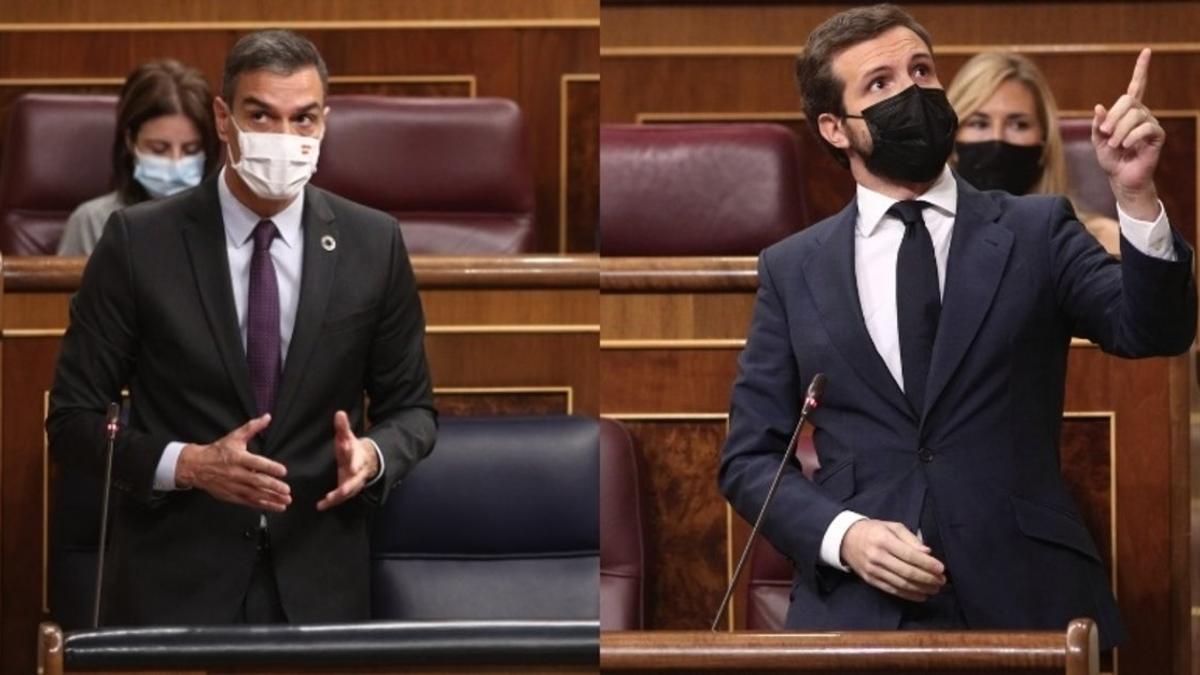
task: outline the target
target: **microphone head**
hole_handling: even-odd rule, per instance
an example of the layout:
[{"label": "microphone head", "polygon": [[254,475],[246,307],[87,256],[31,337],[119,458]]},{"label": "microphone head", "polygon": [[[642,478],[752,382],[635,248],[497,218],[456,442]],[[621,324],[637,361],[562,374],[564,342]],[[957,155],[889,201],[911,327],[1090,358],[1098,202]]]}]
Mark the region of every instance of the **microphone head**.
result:
[{"label": "microphone head", "polygon": [[822,396],[827,380],[826,376],[822,373],[818,373],[813,378],[807,390],[806,398],[814,401],[819,402]]}]

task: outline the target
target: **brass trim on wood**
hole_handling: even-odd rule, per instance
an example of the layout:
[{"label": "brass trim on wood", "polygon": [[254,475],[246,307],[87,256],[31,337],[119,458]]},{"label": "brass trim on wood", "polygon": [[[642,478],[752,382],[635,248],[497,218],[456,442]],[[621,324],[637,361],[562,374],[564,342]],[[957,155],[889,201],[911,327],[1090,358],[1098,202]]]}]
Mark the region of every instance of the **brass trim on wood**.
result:
[{"label": "brass trim on wood", "polygon": [[667,339],[600,339],[600,350],[654,350],[677,349],[740,349],[744,348],[746,340],[741,338],[671,338]]}]

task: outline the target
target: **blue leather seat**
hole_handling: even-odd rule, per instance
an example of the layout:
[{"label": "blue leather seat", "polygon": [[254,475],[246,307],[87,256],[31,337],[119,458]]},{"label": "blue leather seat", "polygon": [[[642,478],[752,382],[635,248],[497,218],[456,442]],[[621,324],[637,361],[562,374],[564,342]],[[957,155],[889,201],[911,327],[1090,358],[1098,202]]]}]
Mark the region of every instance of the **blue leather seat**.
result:
[{"label": "blue leather seat", "polygon": [[385,620],[597,620],[599,563],[599,460],[597,420],[576,416],[443,418],[435,450],[397,486],[373,521],[372,572],[373,618]]}]

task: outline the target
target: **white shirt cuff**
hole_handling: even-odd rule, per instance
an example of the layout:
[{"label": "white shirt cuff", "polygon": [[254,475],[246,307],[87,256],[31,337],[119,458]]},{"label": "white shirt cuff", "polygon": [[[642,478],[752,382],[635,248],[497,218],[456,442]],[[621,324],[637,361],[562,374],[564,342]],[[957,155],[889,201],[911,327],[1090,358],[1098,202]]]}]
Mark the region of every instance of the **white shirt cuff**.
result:
[{"label": "white shirt cuff", "polygon": [[166,447],[161,456],[154,475],[153,489],[157,491],[171,491],[176,490],[175,475],[178,458],[186,444],[181,442],[170,442]]},{"label": "white shirt cuff", "polygon": [[364,487],[368,487],[373,485],[379,481],[385,474],[385,465],[383,453],[377,443],[369,437],[364,437],[364,440],[370,443],[377,453],[379,468],[377,474],[366,483],[365,482]]},{"label": "white shirt cuff", "polygon": [[853,511],[846,510],[838,514],[829,525],[823,537],[820,548],[820,556],[821,562],[828,566],[847,572],[851,571],[843,562],[841,558],[841,546],[847,531],[855,523],[868,518]]},{"label": "white shirt cuff", "polygon": [[1145,221],[1136,219],[1129,216],[1117,205],[1119,228],[1123,237],[1141,253],[1150,257],[1173,262],[1177,260],[1170,226],[1162,201],[1158,201],[1159,216],[1153,221]]}]

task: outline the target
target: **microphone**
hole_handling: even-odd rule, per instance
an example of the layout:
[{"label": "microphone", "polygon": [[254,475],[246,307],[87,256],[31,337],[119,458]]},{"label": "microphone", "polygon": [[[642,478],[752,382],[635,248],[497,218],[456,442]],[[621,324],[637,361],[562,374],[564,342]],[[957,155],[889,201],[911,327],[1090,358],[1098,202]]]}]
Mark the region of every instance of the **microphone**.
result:
[{"label": "microphone", "polygon": [[98,629],[101,609],[101,601],[109,509],[110,492],[112,476],[112,466],[115,442],[120,422],[120,404],[111,401],[108,408],[105,430],[107,439],[105,472],[104,476],[96,576],[92,627]]},{"label": "microphone", "polygon": [[766,510],[780,482],[786,466],[794,454],[801,430],[811,412],[818,407],[828,378],[823,374],[818,372],[813,378],[807,390],[797,423],[778,469],[768,489],[765,499],[754,524],[750,535],[729,583],[721,603],[711,625],[711,630],[716,632],[720,620],[727,607],[756,537],[764,519]]}]

